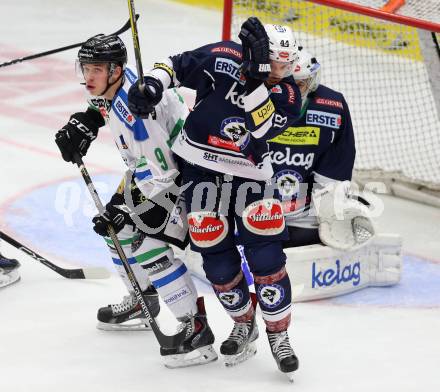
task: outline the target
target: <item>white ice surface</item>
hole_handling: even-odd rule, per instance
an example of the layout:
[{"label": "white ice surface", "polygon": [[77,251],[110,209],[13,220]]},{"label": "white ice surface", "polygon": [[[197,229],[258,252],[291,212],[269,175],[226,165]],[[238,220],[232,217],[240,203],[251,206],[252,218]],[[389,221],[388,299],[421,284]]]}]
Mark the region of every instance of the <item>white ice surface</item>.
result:
[{"label": "white ice surface", "polygon": [[[296,304],[290,334],[301,363],[293,386],[278,372],[269,351],[261,319],[257,356],[235,368],[227,369],[219,361],[205,366],[170,371],[162,366],[153,333],[109,333],[95,329],[97,307],[119,301],[126,291],[118,277],[100,281],[70,281],[2,242],[2,252],[21,261],[21,282],[0,291],[0,392],[152,391],[181,392],[217,391],[329,391],[432,392],[440,390],[440,297],[434,297],[428,305],[423,302],[438,285],[440,262],[440,210],[384,196],[385,210],[378,222],[381,230],[400,233],[404,236],[405,253],[413,258],[410,273],[419,265],[429,265],[432,276],[420,272],[412,281],[390,289],[366,289],[379,305],[363,300],[350,302],[324,301]],[[53,261],[65,266],[102,265],[114,271],[104,245],[91,230],[88,206],[82,188],[75,203],[82,210],[62,216],[58,211],[64,208],[57,196],[63,186],[77,191],[81,182],[78,170],[61,159],[53,140],[54,132],[67,121],[69,114],[84,108],[83,95],[74,75],[73,63],[76,50],[0,69],[0,228]],[[0,62],[81,41],[94,33],[115,31],[129,18],[125,2],[112,0],[101,1],[3,0],[0,4]],[[146,66],[161,57],[219,39],[221,14],[158,0],[136,2],[137,10],[142,16],[139,23],[143,60]],[[124,169],[108,130],[103,130],[85,160],[92,174],[102,180],[103,199],[110,196],[111,188]],[[210,324],[216,336],[216,349],[229,332],[231,324],[207,286],[200,284],[200,293],[205,295]],[[398,305],[380,304],[381,296],[386,297],[402,289],[407,297]],[[172,333],[176,323],[164,309],[159,318],[162,326]],[[130,36],[127,32],[123,36],[132,55]]]}]

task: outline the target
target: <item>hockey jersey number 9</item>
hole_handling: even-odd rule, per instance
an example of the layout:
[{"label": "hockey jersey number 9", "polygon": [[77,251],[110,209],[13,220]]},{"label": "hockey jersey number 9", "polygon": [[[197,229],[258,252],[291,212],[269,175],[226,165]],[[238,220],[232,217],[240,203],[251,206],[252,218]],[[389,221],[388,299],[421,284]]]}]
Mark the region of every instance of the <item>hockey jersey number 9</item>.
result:
[{"label": "hockey jersey number 9", "polygon": [[129,110],[127,102],[128,91],[132,84],[136,82],[137,77],[130,69],[126,68],[124,82],[112,101],[101,98],[91,98],[88,103],[95,109],[100,111],[110,128],[117,146],[125,163],[134,173],[134,179],[138,187],[146,197],[152,198],[168,186],[170,178],[174,178],[178,172],[177,165],[170,148],[173,140],[180,131],[189,112],[188,108],[183,99],[175,89],[170,89],[165,92],[162,99],[153,112],[147,119],[136,118]]}]

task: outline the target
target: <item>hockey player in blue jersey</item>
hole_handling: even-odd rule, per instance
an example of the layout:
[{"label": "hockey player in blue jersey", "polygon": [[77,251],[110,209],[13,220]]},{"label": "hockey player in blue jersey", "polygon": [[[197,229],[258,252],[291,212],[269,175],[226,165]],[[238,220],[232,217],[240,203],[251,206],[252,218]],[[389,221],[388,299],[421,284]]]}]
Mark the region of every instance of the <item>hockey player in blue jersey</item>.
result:
[{"label": "hockey player in blue jersey", "polygon": [[[297,44],[290,27],[275,25],[264,25],[254,16],[243,23],[239,36],[243,45],[230,41],[218,42],[170,57],[159,63],[144,78],[144,88],[132,87],[129,92],[129,108],[135,115],[146,116],[152,111],[164,92],[172,86],[183,86],[196,90],[196,102],[172,148],[182,159],[182,171],[192,249],[201,253],[205,272],[220,302],[234,321],[234,327],[228,339],[222,343],[220,350],[225,357],[226,364],[235,364],[254,354],[258,331],[255,319],[255,306],[252,302],[246,281],[240,269],[241,259],[236,247],[237,242],[245,245],[246,256],[254,277],[257,299],[261,309],[272,353],[280,370],[289,374],[298,368],[298,361],[290,344],[287,332],[291,317],[291,291],[289,278],[286,272],[282,243],[287,237],[280,201],[274,195],[270,180],[273,174],[267,142],[295,122],[300,112],[301,102],[300,92],[292,77],[292,67],[297,60]],[[274,83],[279,87],[276,94],[269,91]],[[238,231],[238,237],[233,236],[235,226]]]},{"label": "hockey player in blue jersey", "polygon": [[[299,53],[300,59],[294,71],[294,77],[301,91],[302,97],[301,117],[291,126],[269,141],[271,162],[274,168],[274,178],[277,183],[286,216],[286,221],[295,221],[299,226],[308,227],[317,226],[317,221],[314,215],[309,213],[312,186],[316,183],[323,188],[326,184],[351,180],[355,157],[355,141],[349,108],[342,94],[319,83],[321,67],[318,61],[302,48]],[[297,232],[289,226],[290,238],[296,241],[305,236],[311,239],[305,241],[304,245],[310,241],[315,242],[317,238],[317,232],[306,234]],[[273,94],[277,93],[279,86],[275,85],[272,89]]]},{"label": "hockey player in blue jersey", "polygon": [[[187,228],[184,201],[169,190],[178,176],[177,163],[169,147],[174,137],[181,128],[188,113],[188,108],[175,89],[168,90],[157,104],[154,111],[145,119],[135,119],[127,106],[127,92],[137,78],[130,68],[126,67],[127,55],[125,45],[119,37],[100,34],[86,41],[78,51],[77,70],[84,79],[84,85],[91,95],[87,111],[73,114],[68,122],[56,135],[56,142],[65,161],[74,163],[73,154],[85,155],[92,141],[96,139],[99,127],[108,124],[120,153],[130,171],[106,207],[106,212],[93,218],[94,230],[100,235],[105,237],[110,249],[113,261],[130,293],[121,303],[101,308],[98,312],[99,328],[108,330],[143,329],[148,325],[112,242],[107,236],[107,227],[110,223],[115,230],[142,290],[145,300],[149,302],[155,318],[159,312],[158,292],[176,318],[188,327],[189,334],[181,346],[171,349],[160,349],[166,366],[171,368],[202,364],[218,359],[213,347],[214,337],[208,324],[202,298],[197,298],[197,290],[184,263],[175,256],[169,244],[184,248],[187,243]],[[165,195],[182,215],[167,210],[154,202],[154,195]],[[134,208],[149,202],[150,208],[137,216]]]},{"label": "hockey player in blue jersey", "polygon": [[[399,282],[401,259],[400,254],[401,244],[400,237],[392,234],[377,234],[369,214],[377,198],[372,195],[365,196],[353,191],[350,183],[355,159],[355,139],[348,105],[342,94],[320,83],[321,66],[315,57],[300,47],[299,60],[293,74],[302,96],[302,107],[300,119],[270,141],[271,159],[289,233],[289,240],[284,242],[289,271],[293,271],[296,286],[302,288],[294,299],[299,300],[318,299],[348,293],[371,285],[382,286],[395,284]],[[325,244],[325,246],[302,247],[313,244]],[[278,85],[271,90],[276,93]]]}]

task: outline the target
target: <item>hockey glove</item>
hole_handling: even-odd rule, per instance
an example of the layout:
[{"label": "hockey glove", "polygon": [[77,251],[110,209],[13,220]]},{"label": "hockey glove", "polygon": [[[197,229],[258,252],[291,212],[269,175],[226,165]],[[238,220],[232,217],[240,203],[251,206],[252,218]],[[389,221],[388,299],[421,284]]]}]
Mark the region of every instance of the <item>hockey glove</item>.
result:
[{"label": "hockey glove", "polygon": [[128,93],[128,106],[132,114],[141,118],[146,118],[154,111],[154,107],[161,101],[163,93],[163,85],[161,81],[155,77],[151,76],[144,76],[144,87],[141,91],[137,83],[131,86]]},{"label": "hockey glove", "polygon": [[269,54],[269,38],[261,22],[255,17],[250,17],[242,24],[239,36],[242,43],[243,51],[243,59],[241,69],[242,73],[248,78],[256,79],[264,81],[268,78],[271,70]]},{"label": "hockey glove", "polygon": [[99,112],[89,108],[86,112],[79,112],[72,115],[68,123],[60,130],[55,134],[55,141],[65,161],[75,163],[73,157],[74,153],[78,153],[81,157],[86,155],[88,149],[92,141],[96,139],[99,127],[104,125],[104,120]]},{"label": "hockey glove", "polygon": [[102,236],[108,236],[107,228],[109,224],[112,226],[116,234],[122,230],[126,224],[134,224],[130,217],[128,208],[125,204],[124,194],[115,193],[112,197],[110,201],[106,206],[106,210],[102,215],[100,214],[96,215],[92,220],[94,224],[93,229],[96,233]]}]

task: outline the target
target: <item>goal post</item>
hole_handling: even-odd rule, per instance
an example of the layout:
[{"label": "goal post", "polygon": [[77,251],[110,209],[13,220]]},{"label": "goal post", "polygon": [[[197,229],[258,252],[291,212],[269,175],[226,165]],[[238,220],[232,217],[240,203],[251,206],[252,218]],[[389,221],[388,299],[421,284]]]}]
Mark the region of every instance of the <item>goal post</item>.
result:
[{"label": "goal post", "polygon": [[349,1],[333,0],[224,0],[223,38],[237,40],[239,28],[248,16],[257,16],[265,23],[289,25],[297,37],[299,42],[317,57],[322,66],[322,83],[343,93],[350,108],[356,139],[357,155],[355,165],[355,178],[358,182],[381,181],[387,184],[389,190],[397,195],[440,206],[440,2],[436,0],[408,0],[400,2],[395,13],[383,11],[386,0],[353,0]]}]

